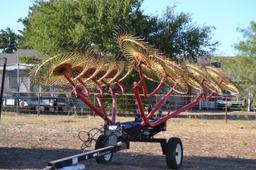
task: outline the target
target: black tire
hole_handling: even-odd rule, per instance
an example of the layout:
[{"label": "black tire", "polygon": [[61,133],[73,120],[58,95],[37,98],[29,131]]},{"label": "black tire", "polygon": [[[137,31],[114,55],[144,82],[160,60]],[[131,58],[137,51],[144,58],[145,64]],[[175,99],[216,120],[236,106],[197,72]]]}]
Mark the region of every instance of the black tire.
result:
[{"label": "black tire", "polygon": [[[96,162],[99,164],[107,164],[112,161],[113,156],[113,152],[110,153],[102,156],[96,157]],[[108,145],[106,145],[107,140],[107,136],[103,135],[100,135],[96,141],[95,148],[96,149],[102,148]]]},{"label": "black tire", "polygon": [[175,138],[170,138],[166,146],[166,159],[167,167],[170,169],[177,169],[181,167],[183,159],[183,148],[181,140],[178,138],[173,137]]}]

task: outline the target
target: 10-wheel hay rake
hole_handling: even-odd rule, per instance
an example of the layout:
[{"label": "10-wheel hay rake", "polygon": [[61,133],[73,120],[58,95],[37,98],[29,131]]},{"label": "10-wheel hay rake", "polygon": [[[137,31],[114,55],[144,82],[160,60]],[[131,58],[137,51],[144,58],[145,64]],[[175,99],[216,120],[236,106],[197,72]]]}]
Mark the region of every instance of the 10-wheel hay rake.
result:
[{"label": "10-wheel hay rake", "polygon": [[[166,121],[184,111],[196,105],[200,99],[209,99],[216,94],[223,93],[225,90],[238,95],[239,91],[236,86],[217,69],[207,66],[200,68],[194,65],[188,64],[180,65],[170,60],[156,50],[141,39],[125,33],[116,35],[118,45],[126,60],[119,61],[112,59],[106,59],[97,55],[91,51],[83,53],[76,52],[60,54],[45,58],[41,64],[33,69],[31,74],[34,80],[43,84],[60,87],[64,86],[72,88],[72,94],[78,98],[105,121],[103,130],[95,130],[88,132],[84,132],[85,137],[80,137],[83,141],[85,147],[90,146],[92,141],[96,141],[95,150],[55,161],[50,162],[48,168],[60,168],[77,163],[82,160],[96,157],[97,162],[104,164],[109,163],[113,156],[113,152],[123,149],[128,149],[131,141],[136,142],[155,142],[161,144],[163,154],[166,155],[166,161],[168,168],[173,168],[177,169],[181,166],[183,158],[183,148],[180,138],[171,138],[167,141],[166,139],[153,137],[159,132],[166,130]],[[125,89],[121,82],[124,79],[135,69],[139,76],[139,81],[134,81],[132,86],[140,118],[129,122],[116,122],[116,115],[117,97],[124,94]],[[156,117],[157,112],[171,95],[175,93],[182,94],[187,94],[190,87],[195,88],[198,92],[197,96],[189,103],[172,112],[170,112],[160,117]],[[141,97],[149,98],[156,95],[162,87],[169,87],[169,89],[153,107],[146,113]],[[111,117],[109,117],[102,99],[107,89],[112,98],[112,104]],[[97,105],[95,105],[87,99],[91,95],[88,86],[96,88],[98,92],[95,94]],[[147,92],[146,79],[159,83],[152,92]],[[94,135],[100,132],[101,135]]]}]

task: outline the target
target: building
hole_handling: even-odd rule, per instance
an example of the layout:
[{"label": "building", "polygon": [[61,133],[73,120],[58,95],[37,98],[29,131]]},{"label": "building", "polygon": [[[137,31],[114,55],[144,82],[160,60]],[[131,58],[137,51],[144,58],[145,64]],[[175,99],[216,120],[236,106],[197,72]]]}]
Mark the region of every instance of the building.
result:
[{"label": "building", "polygon": [[[4,57],[7,58],[6,74],[5,77],[4,92],[5,94],[17,92],[29,92],[31,89],[31,84],[28,75],[29,68],[33,65],[29,64],[25,64],[19,63],[19,57],[25,56],[32,57],[36,57],[40,54],[34,50],[30,49],[20,49],[15,52],[16,53],[10,54],[4,53],[0,53],[0,58]],[[0,63],[0,80],[2,80],[3,63]]]}]

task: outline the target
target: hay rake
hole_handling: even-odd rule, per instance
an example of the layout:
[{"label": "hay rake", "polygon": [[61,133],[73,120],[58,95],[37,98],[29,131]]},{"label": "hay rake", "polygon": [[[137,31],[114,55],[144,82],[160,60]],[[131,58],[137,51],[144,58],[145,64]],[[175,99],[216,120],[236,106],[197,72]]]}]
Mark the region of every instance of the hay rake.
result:
[{"label": "hay rake", "polygon": [[[183,148],[180,138],[170,138],[169,140],[161,138],[155,138],[154,136],[161,131],[166,130],[166,121],[184,111],[196,105],[200,99],[209,99],[216,94],[225,91],[237,94],[239,93],[238,88],[218,70],[209,66],[199,67],[189,64],[180,65],[168,59],[156,49],[149,45],[141,39],[129,34],[123,33],[116,35],[117,43],[126,60],[120,61],[103,58],[90,51],[83,53],[74,52],[60,54],[44,59],[42,63],[33,69],[31,74],[35,81],[54,86],[69,86],[72,90],[72,94],[78,98],[86,105],[104,120],[104,127],[101,135],[96,139],[89,138],[92,134],[88,133],[87,142],[96,140],[95,151],[87,152],[81,154],[55,161],[50,162],[48,168],[60,168],[77,163],[80,161],[95,157],[97,162],[103,164],[109,163],[112,160],[113,152],[123,149],[128,149],[131,141],[136,142],[153,142],[160,143],[164,155],[166,155],[166,161],[168,168],[173,168],[177,169],[181,166],[183,158]],[[116,114],[117,100],[118,96],[124,94],[125,88],[120,81],[124,80],[133,70],[137,70],[139,81],[134,81],[132,88],[135,97],[138,110],[140,114],[140,118],[129,122],[116,122]],[[197,96],[189,103],[174,111],[160,117],[156,117],[156,113],[173,93],[184,94],[188,93],[190,86],[199,91]],[[156,95],[164,87],[168,89],[158,102],[154,104],[151,111],[146,113],[141,97],[149,98]],[[102,99],[106,90],[108,91],[112,99],[112,104],[111,117],[109,117]],[[87,98],[91,95],[88,86],[97,88],[96,98],[97,106],[90,102]],[[147,91],[146,79],[158,83],[157,87],[151,92]],[[91,144],[88,142],[86,146]]]}]

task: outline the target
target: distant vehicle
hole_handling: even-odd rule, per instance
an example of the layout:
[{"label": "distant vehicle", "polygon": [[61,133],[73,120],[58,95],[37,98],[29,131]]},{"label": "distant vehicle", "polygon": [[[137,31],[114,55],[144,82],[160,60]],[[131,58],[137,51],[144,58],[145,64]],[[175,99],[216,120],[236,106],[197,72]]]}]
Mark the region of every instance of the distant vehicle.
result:
[{"label": "distant vehicle", "polygon": [[21,107],[23,108],[27,108],[31,110],[38,110],[42,111],[47,110],[51,110],[49,109],[53,106],[52,105],[49,99],[44,99],[40,98],[40,100],[36,99],[32,99],[28,101],[21,101],[20,106]]},{"label": "distant vehicle", "polygon": [[76,98],[72,97],[68,98],[65,94],[58,94],[60,95],[56,95],[58,96],[54,98],[53,105],[55,111],[72,112],[76,111],[77,110],[84,109],[88,109],[86,105],[82,102]]},{"label": "distant vehicle", "polygon": [[58,94],[57,97],[56,96],[53,100],[53,106],[55,111],[67,111],[69,104],[69,102],[67,96],[64,94]]},{"label": "distant vehicle", "polygon": [[216,101],[214,99],[210,99],[208,100],[201,100],[199,103],[199,108],[204,109],[208,109],[206,110],[211,109],[216,109]]},{"label": "distant vehicle", "polygon": [[29,94],[30,93],[25,94],[27,93],[22,94],[21,92],[20,97],[20,101],[19,106],[22,107],[26,107],[32,110],[39,110],[43,111],[46,110],[50,110],[53,106],[52,98],[50,97],[41,97],[40,95],[40,99],[36,94],[33,93]]},{"label": "distant vehicle", "polygon": [[15,106],[15,99],[11,97],[9,97],[3,96],[3,106]]},{"label": "distant vehicle", "polygon": [[230,100],[230,99],[226,101],[225,99],[219,99],[215,102],[217,102],[217,107],[220,107],[225,108],[227,104],[227,108],[235,107],[238,108],[245,106],[245,104],[244,100]]},{"label": "distant vehicle", "polygon": [[17,108],[12,106],[17,106],[22,109],[31,110],[49,110],[53,107],[53,103],[51,98],[47,97],[40,97],[40,99],[39,100],[38,96],[33,93],[11,93],[13,94],[9,94],[3,97],[3,109],[6,110],[10,111],[16,109],[14,108]]},{"label": "distant vehicle", "polygon": [[228,109],[231,108],[232,105],[230,101],[229,100],[231,99],[227,99],[227,101],[224,99],[217,99],[216,102],[216,107],[220,109],[223,109],[227,106]]},{"label": "distant vehicle", "polygon": [[[227,109],[234,108],[240,108],[244,106],[245,106],[245,102],[244,98],[243,100],[238,100],[240,99],[236,98],[231,94],[226,94],[222,95],[222,97],[218,98],[217,97],[216,103],[216,107],[220,109],[224,109],[227,105]],[[227,100],[226,98],[227,96]]]}]

